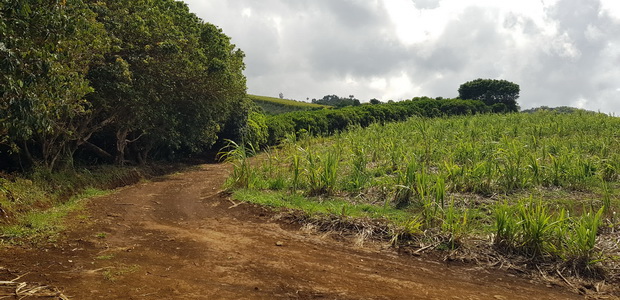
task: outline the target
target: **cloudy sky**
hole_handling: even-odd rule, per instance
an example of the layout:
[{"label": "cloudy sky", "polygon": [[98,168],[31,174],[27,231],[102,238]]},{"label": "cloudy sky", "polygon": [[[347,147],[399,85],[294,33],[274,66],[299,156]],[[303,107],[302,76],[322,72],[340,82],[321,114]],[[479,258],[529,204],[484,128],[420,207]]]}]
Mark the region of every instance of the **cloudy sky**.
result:
[{"label": "cloudy sky", "polygon": [[478,78],[507,79],[521,86],[520,104],[522,108],[568,105],[620,115],[620,1],[614,0],[276,0],[185,0],[193,12],[206,21],[219,26],[246,55],[248,93],[277,97],[281,91],[286,98],[301,100],[319,98],[329,94],[344,96],[353,95],[364,102],[375,97],[383,101],[409,99],[415,96],[456,97],[461,83]]}]

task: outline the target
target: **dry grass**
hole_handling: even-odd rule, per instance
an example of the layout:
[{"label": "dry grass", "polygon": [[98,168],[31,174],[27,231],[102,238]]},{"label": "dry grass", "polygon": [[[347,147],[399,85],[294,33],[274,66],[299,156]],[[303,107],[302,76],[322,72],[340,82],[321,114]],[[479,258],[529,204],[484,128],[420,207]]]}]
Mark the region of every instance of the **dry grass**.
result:
[{"label": "dry grass", "polygon": [[0,281],[0,299],[24,299],[32,297],[62,300],[68,300],[70,299],[57,289],[49,286],[33,283],[24,282],[20,280],[25,274],[8,281]]}]

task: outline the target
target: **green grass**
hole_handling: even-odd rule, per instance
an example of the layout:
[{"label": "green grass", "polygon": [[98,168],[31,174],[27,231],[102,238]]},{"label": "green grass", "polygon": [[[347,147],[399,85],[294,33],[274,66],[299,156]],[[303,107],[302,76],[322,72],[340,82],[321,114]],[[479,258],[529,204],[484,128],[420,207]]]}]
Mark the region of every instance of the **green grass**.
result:
[{"label": "green grass", "polygon": [[[136,182],[145,174],[161,172],[153,168],[145,168],[140,170],[133,168],[110,166],[101,166],[96,168],[71,170],[59,172],[48,172],[42,169],[37,169],[25,174],[0,177],[0,231],[0,243],[12,243],[52,241],[56,238],[58,232],[64,230],[64,217],[71,212],[79,211],[83,204],[83,199],[108,194],[108,189]],[[81,215],[77,217],[84,219],[89,217]]]},{"label": "green grass", "polygon": [[303,110],[308,110],[327,109],[332,107],[330,106],[317,104],[300,101],[263,96],[251,95],[247,96],[258,105],[263,108],[266,114],[273,115],[296,111]]},{"label": "green grass", "polygon": [[110,254],[106,255],[101,255],[94,258],[97,260],[110,260],[114,258],[116,256],[113,254]]},{"label": "green grass", "polygon": [[61,204],[53,206],[51,208],[40,210],[32,210],[19,216],[16,223],[6,226],[0,227],[0,233],[5,240],[18,239],[27,239],[34,242],[43,241],[54,241],[58,233],[65,229],[64,222],[64,218],[70,213],[83,209],[84,199],[108,194],[110,192],[89,188],[82,193],[73,197]]},{"label": "green grass", "polygon": [[411,217],[407,211],[397,209],[390,207],[384,207],[362,203],[358,204],[335,198],[322,199],[318,198],[307,197],[282,191],[260,191],[249,189],[242,189],[236,191],[233,195],[233,199],[262,205],[275,208],[285,208],[301,210],[311,215],[323,215],[327,214],[336,215],[343,217],[366,218],[379,218],[388,220],[397,223],[404,223],[410,221]]},{"label": "green grass", "polygon": [[114,282],[120,279],[126,275],[137,272],[140,268],[140,266],[136,265],[126,265],[122,264],[115,267],[107,268],[103,273],[103,275],[104,279],[109,281]]}]

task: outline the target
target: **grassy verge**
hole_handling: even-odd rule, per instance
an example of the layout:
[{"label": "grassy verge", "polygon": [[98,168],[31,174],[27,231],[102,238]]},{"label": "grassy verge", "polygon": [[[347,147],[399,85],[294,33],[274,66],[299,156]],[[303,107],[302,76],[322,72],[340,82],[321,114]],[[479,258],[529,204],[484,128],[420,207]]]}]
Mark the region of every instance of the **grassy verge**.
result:
[{"label": "grassy verge", "polygon": [[64,224],[64,219],[69,213],[81,210],[84,206],[84,199],[105,195],[111,192],[109,190],[105,191],[92,188],[88,188],[79,194],[72,197],[68,200],[59,204],[46,209],[28,211],[19,215],[15,223],[8,225],[0,226],[0,234],[3,241],[22,242],[26,240],[37,243],[43,241],[54,242],[58,233],[65,229]]},{"label": "grassy verge", "polygon": [[301,210],[311,215],[333,214],[342,217],[384,219],[398,224],[410,221],[411,214],[406,211],[393,208],[389,206],[379,206],[362,203],[355,204],[345,200],[333,198],[327,199],[323,199],[316,197],[308,197],[298,194],[292,194],[280,191],[261,191],[246,189],[236,191],[233,195],[233,199],[257,204],[275,208],[284,208]]},{"label": "grassy verge", "polygon": [[54,241],[60,232],[64,230],[64,219],[69,213],[78,211],[84,207],[85,199],[107,194],[114,188],[135,183],[142,179],[160,175],[179,169],[181,166],[165,166],[131,167],[101,166],[94,168],[73,170],[53,173],[40,170],[35,170],[26,174],[0,174],[0,244],[37,243],[41,242]]}]

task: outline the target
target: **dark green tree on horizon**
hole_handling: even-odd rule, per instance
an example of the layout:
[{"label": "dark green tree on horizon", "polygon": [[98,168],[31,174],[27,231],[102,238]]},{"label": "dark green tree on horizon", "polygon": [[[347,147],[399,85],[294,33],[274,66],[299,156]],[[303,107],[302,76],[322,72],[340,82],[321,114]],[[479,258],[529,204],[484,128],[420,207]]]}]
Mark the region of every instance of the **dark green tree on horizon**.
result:
[{"label": "dark green tree on horizon", "polygon": [[331,106],[335,107],[340,108],[348,106],[358,106],[362,103],[357,99],[356,99],[354,95],[349,95],[349,98],[341,97],[334,95],[327,95],[322,98],[317,100],[318,99],[312,99],[312,103]]},{"label": "dark green tree on horizon", "polygon": [[506,80],[488,79],[482,79],[480,78],[475,80],[464,83],[458,89],[459,94],[458,99],[479,100],[483,101],[486,105],[491,107],[494,112],[516,112],[520,110],[516,100],[519,98],[520,89],[519,85]]}]

